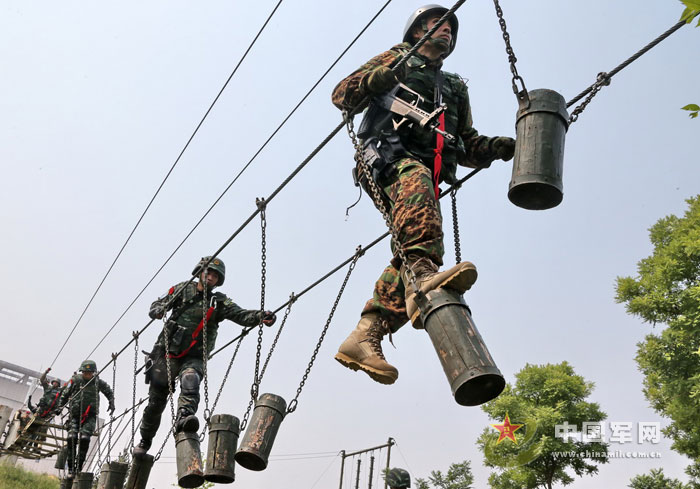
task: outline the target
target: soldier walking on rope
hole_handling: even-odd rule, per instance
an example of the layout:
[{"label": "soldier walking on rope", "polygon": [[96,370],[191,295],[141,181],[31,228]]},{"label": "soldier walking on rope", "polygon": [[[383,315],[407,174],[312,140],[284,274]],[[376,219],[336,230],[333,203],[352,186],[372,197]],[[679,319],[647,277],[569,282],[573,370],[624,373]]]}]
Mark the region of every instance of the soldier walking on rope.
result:
[{"label": "soldier walking on rope", "polygon": [[[140,456],[147,452],[159,427],[162,413],[166,406],[169,391],[174,390],[176,377],[180,379],[180,391],[175,427],[176,431],[196,432],[199,428],[199,421],[195,415],[200,400],[199,387],[204,374],[204,355],[209,355],[215,346],[219,322],[227,319],[243,326],[265,325],[270,327],[277,318],[271,311],[249,310],[241,308],[224,294],[211,290],[223,284],[225,279],[225,264],[220,258],[202,257],[192,273],[200,279],[195,283],[184,282],[172,287],[166,295],[153,302],[148,315],[153,319],[161,319],[168,310],[172,313],[147,360],[146,383],[150,383],[148,404],[145,409],[140,429],[141,439],[134,449],[134,456]],[[182,289],[180,295],[172,302],[171,297]],[[206,349],[202,344],[206,337]],[[206,271],[203,266],[209,262]]]},{"label": "soldier walking on rope", "polygon": [[[438,272],[444,254],[442,220],[438,199],[440,182],[455,183],[457,164],[473,168],[487,167],[496,159],[511,160],[516,142],[510,137],[487,137],[479,134],[473,126],[467,86],[458,75],[441,71],[443,61],[455,48],[459,22],[454,14],[407,61],[396,74],[390,69],[449,10],[438,5],[428,5],[417,10],[410,17],[404,30],[403,42],[367,62],[337,85],[332,96],[333,103],[342,110],[350,111],[366,97],[383,96],[400,82],[424,98],[423,110],[431,112],[444,104],[447,110],[441,114],[439,128],[456,138],[450,145],[441,135],[415,124],[403,124],[396,128],[397,119],[388,118],[363,121],[363,126],[369,125],[373,136],[379,141],[380,157],[372,165],[373,176],[400,240],[392,243],[393,258],[376,283],[373,296],[366,304],[356,328],[341,345],[335,359],[346,367],[366,372],[375,381],[391,385],[398,377],[398,370],[386,361],[380,342],[385,335],[394,333],[411,318],[415,327],[421,327],[418,306],[415,301],[415,292],[410,286],[410,267],[416,275],[416,287],[424,293],[439,288],[450,288],[462,294],[472,286],[477,277],[476,267],[471,262],[463,262],[443,272]],[[402,248],[409,263],[402,263],[396,248]],[[369,119],[374,102],[370,102],[370,109],[365,117]]]},{"label": "soldier walking on rope", "polygon": [[86,458],[91,438],[96,430],[99,411],[100,397],[100,391],[109,401],[108,410],[111,414],[115,411],[114,394],[110,386],[96,375],[97,369],[96,363],[91,360],[84,360],[80,366],[80,374],[74,375],[65,387],[60,397],[58,410],[62,409],[65,405],[69,404],[68,439],[68,478],[72,478],[76,473],[81,471]]},{"label": "soldier walking on rope", "polygon": [[53,379],[50,383],[47,379],[47,375],[51,368],[48,368],[41,376],[39,380],[44,392],[39,402],[36,406],[32,406],[31,399],[31,395],[28,400],[28,406],[31,412],[35,414],[39,418],[51,418],[55,412],[55,408],[57,407],[61,392],[60,381],[57,379]]}]

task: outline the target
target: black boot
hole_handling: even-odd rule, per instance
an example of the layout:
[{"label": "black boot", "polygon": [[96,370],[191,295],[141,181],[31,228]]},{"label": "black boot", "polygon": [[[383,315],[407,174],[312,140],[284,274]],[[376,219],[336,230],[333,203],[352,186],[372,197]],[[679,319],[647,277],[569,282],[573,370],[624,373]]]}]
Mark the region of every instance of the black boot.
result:
[{"label": "black boot", "polygon": [[190,414],[186,409],[180,409],[176,418],[175,427],[176,433],[183,432],[196,432],[199,428],[199,420],[194,414]]},{"label": "black boot", "polygon": [[141,438],[140,442],[134,447],[133,452],[133,457],[141,457],[145,456],[147,452],[150,448],[152,444],[152,439]]}]

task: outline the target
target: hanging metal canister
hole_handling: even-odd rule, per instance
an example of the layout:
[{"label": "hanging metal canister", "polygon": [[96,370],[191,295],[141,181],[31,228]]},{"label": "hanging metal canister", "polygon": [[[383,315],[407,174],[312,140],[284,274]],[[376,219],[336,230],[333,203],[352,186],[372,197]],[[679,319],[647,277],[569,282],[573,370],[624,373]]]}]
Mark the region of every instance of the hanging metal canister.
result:
[{"label": "hanging metal canister", "polygon": [[128,469],[128,464],[126,463],[115,461],[104,463],[101,469],[100,475],[97,486],[97,489],[122,489],[125,481]]},{"label": "hanging metal canister", "polygon": [[123,489],[147,489],[149,475],[154,463],[154,455],[146,454],[141,456],[133,457],[127,481]]},{"label": "hanging metal canister", "polygon": [[509,186],[508,197],[511,202],[520,207],[531,210],[542,210],[556,207],[563,200],[563,184],[562,180],[565,137],[568,127],[568,115],[564,98],[557,92],[547,89],[537,89],[528,92],[528,96],[520,105],[516,119],[516,142],[511,182]]},{"label": "hanging metal canister", "polygon": [[67,455],[68,454],[67,447],[64,447],[58,452],[56,461],[54,467],[55,468],[61,470],[63,470],[65,467]]},{"label": "hanging metal canister", "polygon": [[209,429],[209,435],[208,448],[206,460],[206,468],[204,472],[204,476],[205,480],[216,483],[232,483],[235,479],[235,475],[234,471],[235,463],[234,457],[236,452],[238,439],[240,432],[240,423],[238,418],[232,415],[224,414],[219,414],[211,416],[211,423]]},{"label": "hanging metal canister", "polygon": [[93,479],[93,473],[89,472],[79,472],[75,478],[73,482],[72,489],[92,489]]},{"label": "hanging metal canister", "polygon": [[176,444],[176,453],[178,484],[184,488],[195,488],[201,486],[205,481],[203,475],[199,438],[197,433],[187,432],[180,432],[175,436]]},{"label": "hanging metal canister", "polygon": [[498,396],[505,387],[505,380],[495,364],[472,319],[470,311],[462,296],[453,291],[439,288],[426,293],[427,302],[422,314],[423,324],[435,348],[451,387],[452,392],[457,403],[466,406],[480,405]]},{"label": "hanging metal canister", "polygon": [[255,471],[263,471],[267,466],[269,457],[275,438],[286,412],[286,401],[280,396],[273,394],[265,393],[258,398],[247,428],[238,450],[235,455],[235,461],[244,468]]}]

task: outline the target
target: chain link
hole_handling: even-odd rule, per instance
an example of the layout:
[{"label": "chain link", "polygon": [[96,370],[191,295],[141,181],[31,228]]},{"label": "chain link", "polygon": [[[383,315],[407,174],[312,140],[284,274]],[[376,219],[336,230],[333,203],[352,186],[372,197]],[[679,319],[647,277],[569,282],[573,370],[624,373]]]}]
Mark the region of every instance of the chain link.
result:
[{"label": "chain link", "polygon": [[452,213],[453,225],[453,235],[454,239],[455,255],[456,263],[461,263],[461,248],[459,228],[457,206],[457,201],[456,197],[459,187],[455,186],[450,192]]},{"label": "chain link", "polygon": [[341,298],[343,294],[349,279],[356,265],[358,260],[364,253],[364,251],[361,246],[358,246],[355,254],[344,279],[321,334],[298,388],[295,396],[289,404],[286,413],[288,414],[292,413],[297,409],[298,403],[298,399],[304,387],[321,346]]},{"label": "chain link", "polygon": [[354,159],[364,175],[369,185],[373,200],[380,211],[391,234],[393,243],[397,254],[402,262],[406,267],[408,271],[409,281],[409,285],[416,293],[420,292],[417,286],[417,278],[415,272],[408,262],[407,257],[398,236],[398,232],[393,224],[391,216],[385,205],[381,196],[381,191],[372,177],[370,167],[364,160],[362,147],[359,142],[354,129],[354,123],[352,117],[347,111],[343,111],[343,116],[345,120],[348,134],[355,149]]},{"label": "chain link", "polygon": [[172,427],[168,430],[167,434],[154,458],[154,462],[159,460],[165,447],[170,436],[172,433],[174,436],[175,426],[174,418],[173,397],[172,388],[169,395],[169,402],[171,406],[171,411],[173,415]]},{"label": "chain link", "polygon": [[577,121],[578,117],[585,109],[598,92],[605,86],[610,85],[611,78],[606,72],[602,72],[597,75],[597,79],[591,88],[591,90],[583,102],[577,106],[571,114],[568,121],[569,125]]},{"label": "chain link", "polygon": [[[498,19],[505,45],[511,72],[513,76],[512,79],[512,89],[519,101],[529,101],[527,90],[525,86],[524,80],[518,73],[516,65],[517,60],[510,42],[510,36],[508,32],[502,9],[498,0],[494,0],[494,3]],[[520,84],[520,88],[518,87],[518,83]]]},{"label": "chain link", "polygon": [[134,352],[134,371],[132,387],[132,408],[131,431],[131,435],[130,446],[133,447],[135,439],[135,421],[136,399],[136,384],[138,372],[139,333],[135,331],[132,333],[135,341]]},{"label": "chain link", "polygon": [[167,377],[168,383],[169,396],[169,400],[171,415],[171,420],[172,424],[171,431],[175,430],[174,429],[176,416],[175,413],[173,395],[173,380],[169,355],[169,336],[167,328],[168,322],[164,315],[164,326],[163,330],[164,334],[165,348],[164,360],[166,364]]},{"label": "chain link", "polygon": [[272,355],[282,331],[286,323],[292,307],[296,299],[295,295],[293,292],[290,296],[289,302],[286,309],[284,313],[283,319],[277,332],[260,373],[259,379],[261,382],[264,375]]},{"label": "chain link", "polygon": [[[210,418],[208,388],[208,352],[207,329],[207,315],[210,301],[208,299],[207,276],[207,270],[203,270],[203,274],[199,276],[203,288],[202,311],[202,322],[203,326],[202,331],[202,348],[203,370],[203,383],[205,407],[203,414],[204,421],[206,426],[209,426]],[[203,441],[203,434],[200,440],[200,442]]]},{"label": "chain link", "polygon": [[[110,414],[110,419],[108,431],[108,435],[107,454],[106,461],[109,462],[111,461],[111,455],[112,443],[113,431],[114,413],[113,410]],[[114,396],[116,389],[116,367],[117,355],[113,353],[112,356],[113,360],[112,391]]]}]

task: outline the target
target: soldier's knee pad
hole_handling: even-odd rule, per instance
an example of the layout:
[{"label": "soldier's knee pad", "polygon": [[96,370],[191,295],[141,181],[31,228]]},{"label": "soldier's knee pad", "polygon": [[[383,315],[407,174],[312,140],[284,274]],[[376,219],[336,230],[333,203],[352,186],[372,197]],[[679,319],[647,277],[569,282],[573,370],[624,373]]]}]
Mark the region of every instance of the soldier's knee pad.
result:
[{"label": "soldier's knee pad", "polygon": [[199,374],[195,370],[191,369],[187,369],[180,375],[181,393],[188,395],[195,395],[199,393],[199,389],[200,379]]},{"label": "soldier's knee pad", "polygon": [[[157,361],[150,371],[150,384],[152,388],[159,390],[168,390],[168,376],[167,367],[164,362]],[[174,384],[174,378],[170,380],[172,380]]]}]

